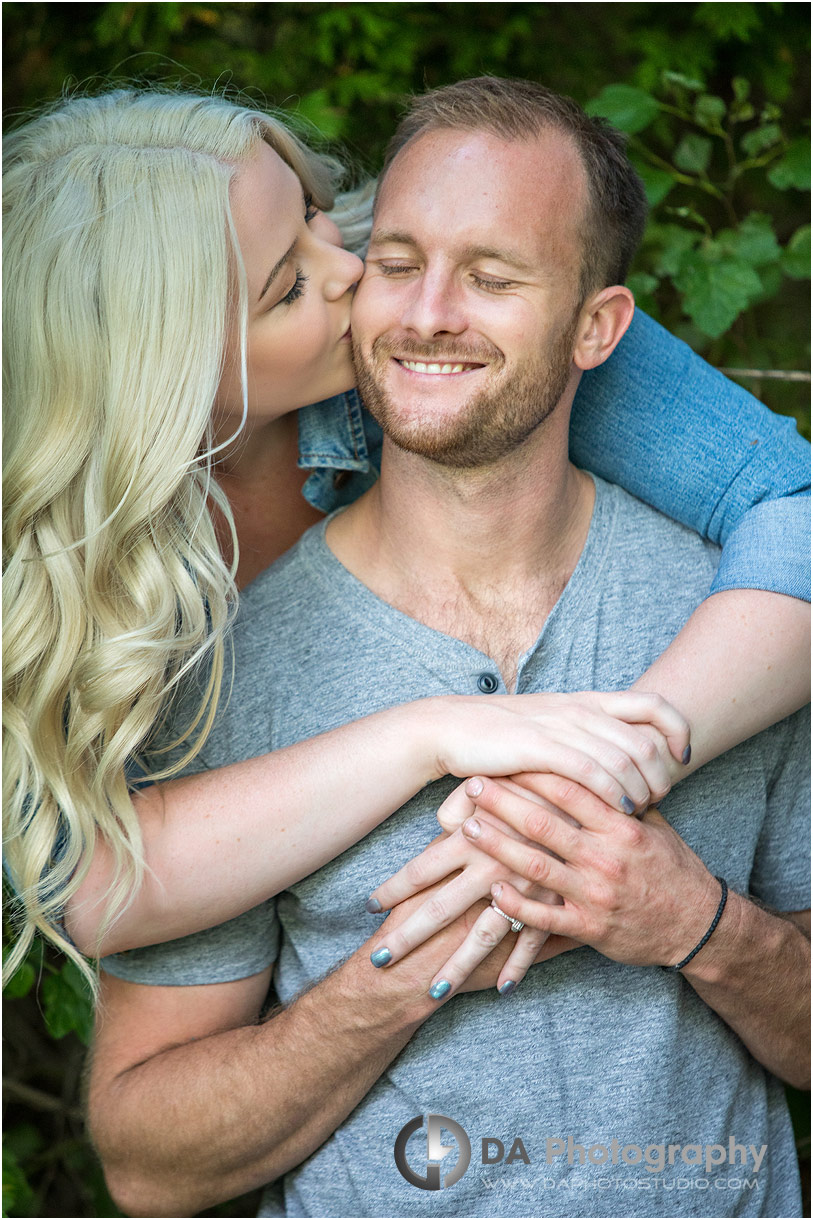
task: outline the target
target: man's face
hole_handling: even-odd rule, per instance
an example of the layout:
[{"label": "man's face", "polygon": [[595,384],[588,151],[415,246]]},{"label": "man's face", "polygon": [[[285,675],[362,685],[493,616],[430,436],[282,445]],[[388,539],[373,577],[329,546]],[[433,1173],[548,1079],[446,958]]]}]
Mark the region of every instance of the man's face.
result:
[{"label": "man's face", "polygon": [[381,189],[364,278],[355,297],[352,319],[354,355],[362,397],[389,437],[399,446],[449,466],[472,467],[494,463],[520,445],[554,409],[567,390],[575,391],[578,375],[571,360],[579,315],[580,227],[587,185],[579,157],[566,135],[550,130],[525,141],[506,141],[488,133],[442,130],[421,135],[396,158]]}]

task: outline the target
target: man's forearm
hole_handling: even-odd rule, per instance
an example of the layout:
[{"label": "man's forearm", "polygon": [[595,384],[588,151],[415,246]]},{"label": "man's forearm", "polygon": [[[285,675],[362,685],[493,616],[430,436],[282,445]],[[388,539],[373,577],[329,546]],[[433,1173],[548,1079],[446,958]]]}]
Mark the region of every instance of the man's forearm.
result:
[{"label": "man's forearm", "polygon": [[709,942],[682,972],[697,994],[735,1031],[758,1061],[783,1080],[801,1088],[810,1087],[810,941],[795,922],[763,909],[740,895],[730,893],[723,917]]},{"label": "man's forearm", "polygon": [[273,1180],[306,1158],[338,1127],[435,1007],[421,986],[406,986],[403,975],[375,973],[361,951],[292,1005],[261,1024],[232,1029],[165,1050],[123,1072],[90,1095],[91,1124],[114,1198],[130,1215],[189,1215]]}]

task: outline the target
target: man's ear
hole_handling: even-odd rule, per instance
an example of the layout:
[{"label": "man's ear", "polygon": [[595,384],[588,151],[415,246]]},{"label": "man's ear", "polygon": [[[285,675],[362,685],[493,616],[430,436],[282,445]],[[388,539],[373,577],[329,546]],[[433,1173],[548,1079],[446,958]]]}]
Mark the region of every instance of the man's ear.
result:
[{"label": "man's ear", "polygon": [[610,286],[589,297],[582,308],[579,319],[573,361],[580,370],[596,368],[607,360],[625,333],[631,322],[635,306],[634,299],[630,290],[623,286]]}]

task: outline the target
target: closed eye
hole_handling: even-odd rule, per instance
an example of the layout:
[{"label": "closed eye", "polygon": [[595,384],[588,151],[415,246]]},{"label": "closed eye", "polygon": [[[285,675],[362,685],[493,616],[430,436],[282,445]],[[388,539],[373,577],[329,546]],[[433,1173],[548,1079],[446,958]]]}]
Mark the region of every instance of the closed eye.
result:
[{"label": "closed eye", "polygon": [[413,271],[417,269],[415,265],[405,264],[379,263],[377,265],[381,273],[386,276],[395,276]]},{"label": "closed eye", "polygon": [[515,282],[506,280],[486,279],[472,272],[472,279],[477,287],[489,291],[497,291],[509,289],[515,286]]},{"label": "closed eye", "polygon": [[299,268],[296,268],[294,283],[289,291],[275,305],[290,305],[302,296],[309,277],[302,272]]}]

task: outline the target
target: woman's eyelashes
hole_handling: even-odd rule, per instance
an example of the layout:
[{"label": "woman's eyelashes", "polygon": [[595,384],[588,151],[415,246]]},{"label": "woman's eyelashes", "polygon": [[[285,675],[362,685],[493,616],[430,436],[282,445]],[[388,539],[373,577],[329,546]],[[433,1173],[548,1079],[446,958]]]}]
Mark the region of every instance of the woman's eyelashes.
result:
[{"label": "woman's eyelashes", "polygon": [[[309,278],[298,266],[295,270],[295,279],[291,289],[275,304],[288,306],[303,296],[304,289]],[[311,196],[306,196],[304,200],[304,218],[307,225],[319,215],[320,209],[313,206]]]},{"label": "woman's eyelashes", "polygon": [[296,268],[295,275],[295,280],[290,290],[280,300],[277,305],[290,305],[302,296],[309,277],[302,272],[300,268]]}]

